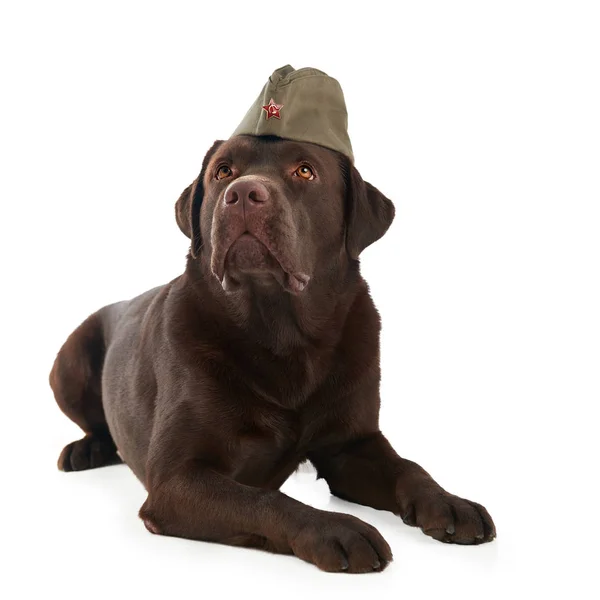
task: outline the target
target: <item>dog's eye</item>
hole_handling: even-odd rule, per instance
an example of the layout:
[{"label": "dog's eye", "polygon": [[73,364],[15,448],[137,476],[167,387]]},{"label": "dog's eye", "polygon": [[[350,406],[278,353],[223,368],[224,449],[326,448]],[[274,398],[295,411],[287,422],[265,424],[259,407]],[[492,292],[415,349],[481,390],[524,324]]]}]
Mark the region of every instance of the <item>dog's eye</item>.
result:
[{"label": "dog's eye", "polygon": [[313,180],[315,177],[313,170],[309,166],[305,165],[301,165],[294,173],[294,175],[302,178],[306,180]]},{"label": "dog's eye", "polygon": [[216,179],[219,180],[229,177],[233,174],[230,168],[226,165],[221,165],[218,169],[216,175]]}]

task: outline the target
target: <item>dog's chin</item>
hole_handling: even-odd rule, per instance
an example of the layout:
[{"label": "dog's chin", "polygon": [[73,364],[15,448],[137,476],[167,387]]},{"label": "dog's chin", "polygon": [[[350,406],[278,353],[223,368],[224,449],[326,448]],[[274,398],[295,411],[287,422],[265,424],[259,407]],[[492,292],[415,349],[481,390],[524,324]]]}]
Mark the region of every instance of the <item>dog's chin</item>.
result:
[{"label": "dog's chin", "polygon": [[226,254],[222,272],[221,285],[226,292],[233,293],[252,283],[264,287],[277,286],[292,294],[299,294],[304,291],[310,278],[304,273],[286,271],[265,245],[250,233],[243,233],[231,246]]}]

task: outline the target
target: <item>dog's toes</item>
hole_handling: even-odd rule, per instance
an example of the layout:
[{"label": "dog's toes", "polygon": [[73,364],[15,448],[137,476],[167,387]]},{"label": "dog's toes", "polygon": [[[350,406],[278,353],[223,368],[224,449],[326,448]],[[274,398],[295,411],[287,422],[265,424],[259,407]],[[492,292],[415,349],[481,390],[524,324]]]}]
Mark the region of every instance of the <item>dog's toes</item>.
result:
[{"label": "dog's toes", "polygon": [[71,468],[70,458],[73,447],[77,442],[72,442],[63,448],[58,459],[57,464],[59,470],[67,472],[74,470]]},{"label": "dog's toes", "polygon": [[117,453],[115,443],[109,438],[102,438],[92,434],[87,435],[83,438],[67,445],[62,451],[59,457],[57,465],[60,470],[67,472],[85,470],[115,464],[122,462]]},{"label": "dog's toes", "polygon": [[466,500],[471,506],[477,510],[479,514],[483,524],[483,532],[480,539],[478,543],[482,543],[486,542],[491,541],[496,537],[496,528],[491,516],[484,506],[472,501]]},{"label": "dog's toes", "polygon": [[381,571],[392,561],[392,553],[390,547],[377,530],[373,527],[349,515],[339,514],[333,514],[322,521],[308,524],[292,542],[292,551],[299,557],[314,564],[320,569],[328,572],[367,573]]},{"label": "dog's toes", "polygon": [[419,526],[427,535],[441,542],[468,545],[474,545],[492,541],[496,536],[496,530],[492,518],[484,507],[474,502],[443,492],[439,492],[422,496],[411,502],[409,514],[402,517],[405,523]]}]

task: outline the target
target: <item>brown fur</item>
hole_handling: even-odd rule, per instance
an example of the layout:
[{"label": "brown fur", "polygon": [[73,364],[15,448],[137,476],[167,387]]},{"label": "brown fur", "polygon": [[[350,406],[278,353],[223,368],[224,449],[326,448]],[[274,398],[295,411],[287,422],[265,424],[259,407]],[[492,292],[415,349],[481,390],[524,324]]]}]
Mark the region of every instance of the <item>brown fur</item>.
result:
[{"label": "brown fur", "polygon": [[[184,191],[176,206],[177,224],[192,241],[185,274],[130,301],[103,307],[70,335],[57,357],[49,379],[60,409],[84,430],[86,437],[67,446],[60,455],[58,467],[68,472],[125,461],[149,491],[139,515],[150,532],[295,554],[327,571],[365,572],[382,570],[392,559],[391,549],[375,528],[351,516],[313,509],[277,491],[302,461],[311,460],[334,494],[351,501],[394,512],[440,541],[470,544],[491,541],[495,535],[494,524],[484,507],[445,492],[419,465],[398,456],[379,430],[379,316],[359,271],[358,254],[385,233],[395,215],[391,202],[363,179],[343,155],[314,145],[270,138],[238,137],[210,148],[198,179]],[[307,163],[317,175],[310,182],[297,176],[297,167]],[[226,163],[232,174],[217,180],[219,165]]]}]

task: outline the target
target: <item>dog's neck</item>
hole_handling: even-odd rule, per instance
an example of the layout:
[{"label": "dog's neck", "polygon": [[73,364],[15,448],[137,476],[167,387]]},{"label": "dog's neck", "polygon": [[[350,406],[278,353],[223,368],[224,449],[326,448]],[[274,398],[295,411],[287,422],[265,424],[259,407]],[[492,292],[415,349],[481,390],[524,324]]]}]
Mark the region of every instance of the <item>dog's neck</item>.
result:
[{"label": "dog's neck", "polygon": [[335,345],[351,305],[360,287],[361,278],[357,262],[332,265],[328,276],[313,278],[305,291],[297,295],[290,294],[277,285],[266,286],[261,283],[250,282],[232,293],[224,291],[218,280],[212,273],[206,260],[188,258],[186,275],[190,283],[197,291],[200,297],[210,296],[213,309],[225,314],[242,335],[246,334],[248,338],[276,355],[284,356],[311,345]]}]

